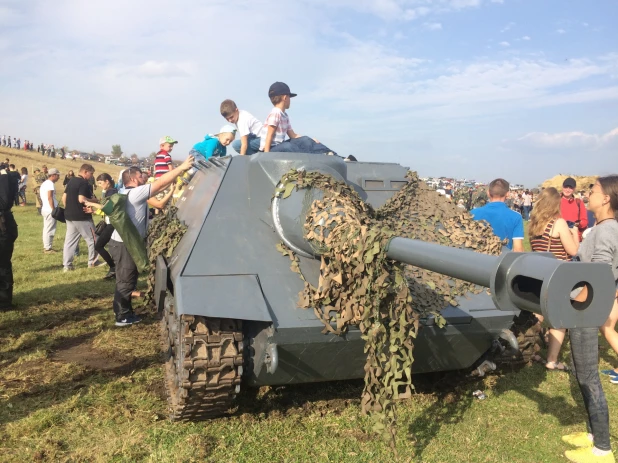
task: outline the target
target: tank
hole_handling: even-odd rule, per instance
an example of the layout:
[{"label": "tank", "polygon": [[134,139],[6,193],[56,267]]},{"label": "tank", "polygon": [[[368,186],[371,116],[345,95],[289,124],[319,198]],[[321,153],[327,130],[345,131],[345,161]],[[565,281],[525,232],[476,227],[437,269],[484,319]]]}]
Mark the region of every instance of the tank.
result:
[{"label": "tank", "polygon": [[[324,324],[310,310],[297,308],[297,299],[304,285],[275,247],[281,240],[298,254],[305,277],[314,284],[318,281],[320,261],[302,233],[308,203],[321,197],[320,190],[296,191],[285,198],[273,197],[281,177],[292,169],[322,172],[353,187],[364,201],[378,209],[406,183],[407,168],[393,163],[346,162],[333,156],[292,153],[261,153],[251,156],[213,158],[201,163],[178,203],[177,218],[189,227],[169,259],[157,256],[154,301],[162,315],[163,344],[166,350],[165,379],[172,420],[200,420],[225,414],[242,385],[252,387],[363,378],[366,357],[360,331],[352,326],[344,336],[323,333]],[[509,252],[494,256],[398,237],[389,242],[388,257],[402,262],[490,288],[490,293],[469,294],[441,310],[447,326],[439,328],[431,316],[421,319],[422,327],[414,344],[414,373],[468,369],[501,344],[514,351],[519,345],[510,330],[521,309],[543,315],[552,326],[568,328],[603,325],[610,312],[614,283],[610,267],[602,264],[569,263],[557,260],[550,254]],[[573,288],[584,283],[590,287],[588,301],[573,304],[568,295]]]}]

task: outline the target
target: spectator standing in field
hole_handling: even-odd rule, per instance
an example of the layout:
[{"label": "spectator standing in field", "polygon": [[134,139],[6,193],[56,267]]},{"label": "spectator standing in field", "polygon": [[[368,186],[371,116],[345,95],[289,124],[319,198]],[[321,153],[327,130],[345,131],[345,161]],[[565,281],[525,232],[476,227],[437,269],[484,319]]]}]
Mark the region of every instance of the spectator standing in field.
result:
[{"label": "spectator standing in field", "polygon": [[11,148],[12,146],[11,136],[9,134],[7,141],[7,147]]},{"label": "spectator standing in field", "polygon": [[523,202],[522,203],[522,215],[524,220],[527,221],[530,219],[530,212],[532,208],[532,195],[529,190],[525,190],[525,191],[522,197]]},{"label": "spectator standing in field", "polygon": [[500,178],[492,181],[489,186],[488,191],[489,202],[484,206],[474,209],[470,211],[476,221],[485,220],[491,225],[494,233],[502,240],[507,239],[506,247],[510,250],[517,252],[524,252],[523,242],[524,238],[524,230],[522,218],[520,215],[508,208],[505,202],[507,194],[509,190],[509,183],[505,180]]},{"label": "spectator standing in field", "polygon": [[[550,252],[558,259],[568,261],[572,256],[576,255],[579,247],[579,241],[576,228],[569,228],[565,220],[560,217],[561,196],[555,188],[549,187],[541,193],[532,212],[528,231],[532,252]],[[566,333],[566,329],[559,329],[549,328],[549,343],[547,355],[546,369],[554,371],[568,371],[568,367],[563,363],[558,361],[558,356]],[[537,315],[538,320],[543,321],[542,317]]]},{"label": "spectator standing in field", "polygon": [[[580,449],[565,451],[565,455],[571,462],[615,462],[611,449],[608,407],[598,372],[598,333],[596,328],[575,328],[569,330],[574,370],[583,398],[587,415],[588,432],[580,432],[564,436],[562,440]],[[592,188],[589,195],[589,207],[594,214],[597,222],[579,248],[578,257],[581,262],[607,263],[612,269],[614,280],[618,281],[618,224],[617,220],[618,206],[618,174],[599,178]],[[615,325],[618,320],[618,299],[614,299],[612,310],[606,323],[601,327],[601,331],[613,349],[618,352],[618,334],[615,330]],[[577,301],[586,301],[588,297],[588,288],[583,286],[580,293],[573,298]],[[614,370],[605,370],[601,373],[609,374],[612,383],[618,384],[618,372]]]},{"label": "spectator standing in field", "polygon": [[166,173],[173,170],[172,159],[170,154],[173,149],[174,145],[179,142],[168,136],[164,136],[159,141],[160,145],[160,149],[155,158],[155,179],[159,178]]},{"label": "spectator standing in field", "polygon": [[12,257],[14,248],[14,244],[18,236],[18,227],[11,210],[15,197],[18,193],[19,174],[9,171],[7,164],[0,164],[0,310],[8,310],[13,308],[12,303],[13,287],[14,283],[12,265]]},{"label": "spectator standing in field", "polygon": [[40,196],[40,187],[45,180],[47,180],[47,176],[43,173],[41,171],[39,168],[34,168],[34,180],[36,185],[33,191],[35,197],[36,207],[39,215],[41,215],[42,202]]},{"label": "spectator standing in field", "polygon": [[43,182],[40,188],[40,192],[42,203],[41,213],[43,217],[43,232],[42,236],[43,244],[43,250],[44,254],[51,254],[56,252],[53,248],[53,240],[55,235],[57,222],[52,216],[52,212],[58,204],[56,195],[55,184],[60,179],[60,173],[57,169],[53,168],[48,171],[49,176],[48,179]]},{"label": "spectator standing in field", "polygon": [[28,171],[26,167],[22,167],[21,170],[21,176],[19,186],[19,190],[20,206],[25,206],[26,204],[26,193],[28,178]]},{"label": "spectator standing in field", "polygon": [[20,149],[21,145],[21,140],[22,139],[18,138],[16,140],[16,149]]},{"label": "spectator standing in field", "polygon": [[[162,191],[175,181],[178,176],[192,167],[194,158],[190,155],[180,166],[162,175],[152,183],[145,183],[139,168],[131,167],[123,172],[123,183],[126,189],[120,192],[127,195],[126,212],[142,237],[145,238],[148,224],[148,199]],[[116,320],[115,325],[119,327],[129,326],[141,322],[140,318],[133,313],[131,298],[138,280],[138,270],[136,265],[117,230],[112,235],[109,245],[109,249],[115,263],[116,271],[116,286],[113,305]],[[86,205],[94,209],[99,209],[101,205],[86,201]]]},{"label": "spectator standing in field", "polygon": [[[98,235],[95,245],[95,250],[109,266],[109,270],[103,279],[110,279],[115,277],[116,271],[113,259],[105,247],[109,242],[114,231],[114,226],[110,223],[109,219],[106,215],[104,218],[105,225]],[[114,186],[114,182],[111,176],[106,173],[102,173],[96,179],[98,186],[103,190],[102,198],[105,199],[118,192],[118,191]]]},{"label": "spectator standing in field", "polygon": [[88,247],[88,267],[92,268],[96,266],[96,260],[95,243],[96,239],[94,225],[91,213],[84,210],[84,202],[92,200],[92,191],[88,181],[94,174],[95,168],[89,164],[83,164],[77,176],[71,179],[67,185],[63,196],[62,201],[65,206],[65,216],[67,228],[63,252],[63,265],[65,273],[74,269],[73,264],[75,253],[78,249],[80,237],[84,238]]},{"label": "spectator standing in field", "polygon": [[260,145],[260,133],[263,125],[260,121],[247,111],[238,109],[234,101],[227,99],[221,103],[220,110],[221,115],[230,123],[236,125],[239,139],[235,140],[232,144],[232,148],[241,155],[252,155],[259,151]]},{"label": "spectator standing in field", "polygon": [[73,171],[74,170],[69,170],[66,175],[64,180],[63,181],[63,186],[66,187],[66,186],[69,182],[75,175]]},{"label": "spectator standing in field", "polygon": [[288,116],[286,110],[290,108],[291,98],[298,95],[291,92],[289,86],[282,82],[276,82],[269,87],[268,95],[274,107],[267,117],[260,134],[261,139],[260,150],[266,152],[291,152],[315,154],[337,154],[314,139],[296,134],[292,127]]},{"label": "spectator standing in field", "polygon": [[570,177],[563,181],[561,208],[562,217],[566,220],[569,227],[578,229],[580,242],[581,240],[581,235],[588,225],[588,217],[586,208],[582,201],[574,197],[573,193],[576,187],[576,181]]}]

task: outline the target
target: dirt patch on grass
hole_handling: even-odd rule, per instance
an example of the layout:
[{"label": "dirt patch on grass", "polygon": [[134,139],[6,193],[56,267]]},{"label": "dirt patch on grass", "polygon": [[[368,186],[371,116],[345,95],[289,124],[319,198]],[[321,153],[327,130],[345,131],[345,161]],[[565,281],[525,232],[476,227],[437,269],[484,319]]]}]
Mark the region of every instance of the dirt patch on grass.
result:
[{"label": "dirt patch on grass", "polygon": [[51,356],[51,360],[60,362],[77,364],[92,370],[108,371],[112,370],[117,371],[124,368],[130,369],[134,359],[111,355],[111,352],[99,350],[93,347],[91,341],[80,338],[71,338],[62,343],[58,344],[55,351]]}]

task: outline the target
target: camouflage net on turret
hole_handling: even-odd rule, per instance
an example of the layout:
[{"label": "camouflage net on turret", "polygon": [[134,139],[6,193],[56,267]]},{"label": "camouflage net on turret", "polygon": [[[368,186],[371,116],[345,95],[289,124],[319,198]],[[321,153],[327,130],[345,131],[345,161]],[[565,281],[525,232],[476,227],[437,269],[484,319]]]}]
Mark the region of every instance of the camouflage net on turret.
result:
[{"label": "camouflage net on turret", "polygon": [[481,287],[387,259],[386,254],[389,241],[396,235],[496,255],[500,253],[502,245],[488,225],[473,221],[468,212],[463,212],[420,181],[415,171],[407,174],[409,183],[376,212],[349,186],[321,173],[291,170],[283,177],[275,195],[285,198],[295,189],[318,188],[324,192],[324,198],[313,202],[307,214],[304,234],[321,256],[319,283],[315,287],[304,278],[298,257],[282,243],[277,246],[279,251],[290,258],[292,270],[300,274],[305,286],[299,295],[298,307],[312,309],[325,326],[324,333],[344,334],[350,325],[358,325],[366,344],[365,386],[361,403],[363,413],[370,413],[376,430],[394,447],[395,429],[395,400],[411,396],[412,385],[413,341],[419,331],[419,319],[433,313],[439,326],[443,326],[445,322],[438,312],[448,304],[457,305],[455,298],[470,292],[479,293]]}]

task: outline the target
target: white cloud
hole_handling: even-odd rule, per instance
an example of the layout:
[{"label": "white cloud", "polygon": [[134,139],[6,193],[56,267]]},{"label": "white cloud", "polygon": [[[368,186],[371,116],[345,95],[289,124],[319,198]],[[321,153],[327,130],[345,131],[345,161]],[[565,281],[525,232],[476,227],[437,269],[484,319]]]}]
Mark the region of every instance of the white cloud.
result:
[{"label": "white cloud", "polygon": [[423,26],[425,29],[433,31],[440,30],[442,29],[442,23],[430,22],[428,23],[424,23]]},{"label": "white cloud", "polygon": [[505,140],[504,145],[511,147],[517,147],[547,150],[600,150],[618,146],[618,127],[604,134],[590,134],[579,131],[558,133],[535,132],[529,133],[515,140]]},{"label": "white cloud", "polygon": [[515,22],[510,22],[499,31],[502,33],[506,32],[510,30],[515,26]]},{"label": "white cloud", "polygon": [[585,22],[583,22],[582,25],[584,27],[588,27],[589,25],[589,23]]},{"label": "white cloud", "polygon": [[557,28],[556,33],[561,34],[565,34],[566,32],[566,30],[562,29],[558,29]]},{"label": "white cloud", "polygon": [[503,4],[504,2],[504,0],[491,0],[491,3]]},{"label": "white cloud", "polygon": [[509,47],[510,45],[510,43],[506,41],[503,41],[498,44],[504,47]]},{"label": "white cloud", "polygon": [[531,39],[532,38],[528,36],[525,36],[521,37],[521,40],[526,41],[530,41]]}]

